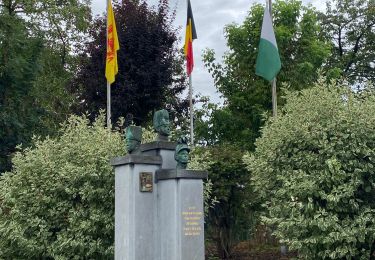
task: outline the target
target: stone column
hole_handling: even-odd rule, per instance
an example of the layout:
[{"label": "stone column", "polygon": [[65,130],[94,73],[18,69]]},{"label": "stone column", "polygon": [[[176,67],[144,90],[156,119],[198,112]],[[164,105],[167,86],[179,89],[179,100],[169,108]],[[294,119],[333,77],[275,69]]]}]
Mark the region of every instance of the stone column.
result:
[{"label": "stone column", "polygon": [[160,254],[158,259],[169,260],[204,260],[205,256],[204,243],[204,219],[203,196],[203,179],[207,178],[207,173],[202,171],[198,171],[175,169],[159,169],[156,174],[156,179],[158,187],[158,215],[159,239]]},{"label": "stone column", "polygon": [[155,252],[158,252],[157,243],[157,206],[157,187],[154,183],[156,170],[162,165],[162,158],[158,156],[129,155],[112,159],[111,163],[115,168],[115,259],[120,260],[155,260]]},{"label": "stone column", "polygon": [[146,155],[155,156],[161,156],[162,158],[162,163],[161,168],[166,169],[171,168],[176,168],[177,163],[174,158],[175,148],[176,148],[176,144],[175,142],[163,141],[153,141],[155,142],[145,143],[147,144],[142,144],[141,147],[142,154]]}]

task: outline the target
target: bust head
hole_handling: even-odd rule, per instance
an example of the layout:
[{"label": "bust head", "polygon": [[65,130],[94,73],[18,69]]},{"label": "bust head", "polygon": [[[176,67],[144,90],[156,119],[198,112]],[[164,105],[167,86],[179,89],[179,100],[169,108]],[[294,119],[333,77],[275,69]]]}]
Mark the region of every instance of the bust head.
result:
[{"label": "bust head", "polygon": [[189,159],[189,155],[190,149],[187,144],[187,138],[185,137],[180,137],[177,142],[178,142],[175,151],[175,159],[177,162],[177,169],[186,169]]},{"label": "bust head", "polygon": [[131,126],[133,125],[126,127],[126,148],[129,153],[133,153],[138,152],[138,150],[140,146],[142,138],[142,128],[138,126]]},{"label": "bust head", "polygon": [[167,110],[163,109],[161,110],[159,110],[154,113],[153,122],[154,128],[157,133],[159,133],[159,135],[168,137],[170,133],[170,127],[169,114]]}]

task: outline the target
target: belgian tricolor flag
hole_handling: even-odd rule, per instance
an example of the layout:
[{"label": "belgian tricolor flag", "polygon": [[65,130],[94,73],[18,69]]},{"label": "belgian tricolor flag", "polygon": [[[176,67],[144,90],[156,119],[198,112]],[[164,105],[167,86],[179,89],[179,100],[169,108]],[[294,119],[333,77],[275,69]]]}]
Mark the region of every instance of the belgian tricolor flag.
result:
[{"label": "belgian tricolor flag", "polygon": [[184,52],[186,57],[187,63],[187,74],[190,75],[193,69],[194,64],[193,53],[193,48],[192,44],[194,39],[197,39],[197,36],[194,22],[193,15],[191,7],[190,0],[188,0],[187,13],[187,17],[186,32],[185,41]]}]

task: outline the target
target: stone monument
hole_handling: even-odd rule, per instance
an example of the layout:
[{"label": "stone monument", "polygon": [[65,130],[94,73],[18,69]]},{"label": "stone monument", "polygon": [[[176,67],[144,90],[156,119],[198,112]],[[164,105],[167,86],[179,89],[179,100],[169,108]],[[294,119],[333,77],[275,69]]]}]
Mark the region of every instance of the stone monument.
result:
[{"label": "stone monument", "polygon": [[139,127],[129,126],[126,131],[128,156],[115,158],[110,161],[115,168],[115,259],[121,260],[204,260],[204,222],[203,199],[203,179],[207,177],[207,172],[186,170],[190,149],[187,144],[187,137],[179,138],[177,144],[169,141],[170,128],[169,123],[169,115],[167,110],[160,110],[154,113],[154,127],[158,134],[157,140],[138,146],[141,141],[142,132]]}]

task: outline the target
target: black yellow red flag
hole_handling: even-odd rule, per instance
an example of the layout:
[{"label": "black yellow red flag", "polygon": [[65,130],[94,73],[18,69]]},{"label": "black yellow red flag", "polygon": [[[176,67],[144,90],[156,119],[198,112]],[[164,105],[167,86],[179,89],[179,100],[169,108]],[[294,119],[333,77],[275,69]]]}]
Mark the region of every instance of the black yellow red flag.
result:
[{"label": "black yellow red flag", "polygon": [[190,75],[193,69],[194,65],[193,50],[193,46],[192,44],[194,39],[197,39],[197,36],[194,21],[190,0],[188,0],[187,13],[187,18],[186,31],[185,40],[184,51],[187,62],[187,74]]},{"label": "black yellow red flag", "polygon": [[105,75],[107,79],[107,80],[110,84],[114,82],[115,80],[115,76],[118,72],[117,52],[119,49],[119,44],[116,26],[115,21],[111,0],[106,0],[108,1],[107,20],[107,41],[106,64]]}]

